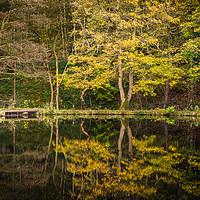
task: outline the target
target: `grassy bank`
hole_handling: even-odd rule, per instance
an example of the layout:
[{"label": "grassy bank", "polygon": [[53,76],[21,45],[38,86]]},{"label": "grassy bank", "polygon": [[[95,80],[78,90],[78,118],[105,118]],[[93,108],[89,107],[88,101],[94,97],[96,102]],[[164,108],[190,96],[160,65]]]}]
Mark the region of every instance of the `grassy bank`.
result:
[{"label": "grassy bank", "polygon": [[[176,117],[187,116],[196,117],[200,118],[200,110],[194,111],[188,111],[190,110],[184,111],[179,111],[172,109],[166,109],[146,110],[73,110],[75,109],[67,110],[59,110],[57,113],[55,109],[53,110],[46,109],[40,108],[16,108],[11,110],[37,110],[40,116],[41,115],[56,115],[54,114],[63,115],[79,115],[86,116],[105,115],[123,115],[127,116],[138,115],[157,116],[178,116]],[[0,109],[0,112],[3,112],[5,110],[10,110],[8,109]]]},{"label": "grassy bank", "polygon": [[[85,116],[98,115],[124,115],[128,116],[137,115],[158,116],[189,116],[196,117],[200,118],[200,110],[198,111],[172,111],[168,111],[164,109],[158,109],[156,110],[59,110],[57,113],[59,115],[81,115]],[[56,110],[51,110],[41,109],[40,112],[41,113],[45,115],[53,114],[57,114],[56,113]]]}]

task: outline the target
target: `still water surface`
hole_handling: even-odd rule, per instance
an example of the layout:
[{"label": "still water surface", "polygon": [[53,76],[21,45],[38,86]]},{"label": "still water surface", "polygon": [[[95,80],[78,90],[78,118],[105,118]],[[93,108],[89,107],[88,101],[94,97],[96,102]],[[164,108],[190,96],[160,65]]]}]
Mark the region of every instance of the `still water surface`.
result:
[{"label": "still water surface", "polygon": [[94,199],[195,199],[200,199],[200,121],[189,119],[182,120],[166,119],[142,119],[136,118],[90,119],[76,118],[68,119],[64,118],[25,120],[4,120],[0,124],[0,199]]}]

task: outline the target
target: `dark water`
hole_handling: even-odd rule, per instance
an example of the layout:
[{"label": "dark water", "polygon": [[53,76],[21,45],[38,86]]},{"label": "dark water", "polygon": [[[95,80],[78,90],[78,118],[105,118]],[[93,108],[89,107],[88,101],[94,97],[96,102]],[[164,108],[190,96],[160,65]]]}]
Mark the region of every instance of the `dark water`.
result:
[{"label": "dark water", "polygon": [[26,119],[19,121],[14,120],[2,121],[0,123],[0,199],[116,199],[200,199],[200,121],[197,119],[186,119],[182,120],[168,119],[141,119],[136,117],[131,119],[124,118],[118,119],[81,119],[79,118],[67,119],[62,118],[30,120]]}]

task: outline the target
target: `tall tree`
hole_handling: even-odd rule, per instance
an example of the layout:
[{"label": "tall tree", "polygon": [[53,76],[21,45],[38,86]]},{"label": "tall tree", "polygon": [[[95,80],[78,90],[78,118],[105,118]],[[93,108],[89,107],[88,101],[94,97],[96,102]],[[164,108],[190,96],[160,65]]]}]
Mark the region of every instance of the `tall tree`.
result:
[{"label": "tall tree", "polygon": [[84,96],[87,90],[92,89],[100,88],[105,86],[110,87],[109,82],[109,78],[113,77],[113,72],[110,66],[110,62],[106,54],[102,52],[104,41],[103,35],[104,26],[102,29],[99,25],[101,14],[99,13],[100,9],[98,1],[86,1],[84,2],[76,0],[71,2],[72,14],[73,28],[72,32],[73,40],[73,44],[72,53],[69,58],[69,67],[65,76],[65,86],[77,88],[81,90],[81,96],[80,94],[82,108],[85,109],[85,103]]}]

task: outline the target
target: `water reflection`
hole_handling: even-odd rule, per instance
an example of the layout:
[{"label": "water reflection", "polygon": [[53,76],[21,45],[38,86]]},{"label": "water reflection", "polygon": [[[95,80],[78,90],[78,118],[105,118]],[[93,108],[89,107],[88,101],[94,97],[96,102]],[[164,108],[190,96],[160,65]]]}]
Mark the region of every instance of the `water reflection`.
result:
[{"label": "water reflection", "polygon": [[119,134],[118,145],[118,165],[119,169],[121,166],[122,150],[122,142],[124,135],[124,134],[126,130],[128,135],[128,139],[129,143],[128,141],[129,146],[128,151],[131,156],[133,152],[132,153],[133,149],[132,139],[133,135],[132,137],[132,132],[129,124],[129,120],[127,117],[126,119],[122,119],[119,121],[121,121],[120,136]]},{"label": "water reflection", "polygon": [[56,118],[43,121],[25,121],[7,122],[1,123],[0,142],[1,147],[0,174],[1,182],[0,189],[0,193],[3,199],[104,199],[198,199],[200,196],[199,186],[200,172],[200,156],[198,143],[200,138],[199,132],[200,126],[195,122],[184,123],[180,120],[176,122],[177,126],[170,124],[166,119],[152,120],[129,119],[125,118],[117,119],[79,119],[67,120]]}]

